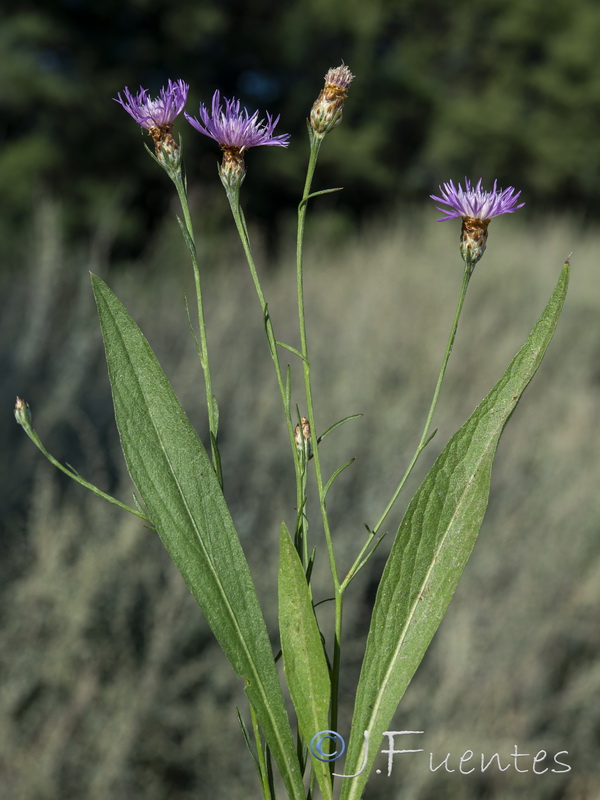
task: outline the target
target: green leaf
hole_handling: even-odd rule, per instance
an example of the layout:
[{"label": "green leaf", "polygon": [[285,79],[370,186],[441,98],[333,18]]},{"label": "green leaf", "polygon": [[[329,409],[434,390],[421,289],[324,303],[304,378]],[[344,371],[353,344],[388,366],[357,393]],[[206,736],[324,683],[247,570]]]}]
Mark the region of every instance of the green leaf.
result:
[{"label": "green leaf", "polygon": [[328,729],[328,717],[330,697],[330,678],[319,629],[314,613],[310,589],[298,554],[286,527],[282,523],[280,540],[279,595],[279,621],[284,668],[290,693],[298,719],[299,730],[311,754],[313,769],[325,800],[332,800],[332,790],[329,764],[314,757],[310,747],[311,739],[317,734]]},{"label": "green leaf", "polygon": [[354,457],[341,466],[332,474],[324,488],[323,493],[323,497],[326,497],[330,488],[334,481],[345,469],[353,464],[356,459]]},{"label": "green leaf", "polygon": [[238,720],[247,749],[257,769],[258,774],[261,779],[261,775],[259,762],[252,745],[246,724],[241,714],[239,707],[236,707],[236,712]]},{"label": "green leaf", "polygon": [[323,434],[318,437],[317,442],[319,443],[327,436],[337,428],[346,422],[363,416],[362,412],[357,414],[350,415],[340,420],[333,424],[325,430]]},{"label": "green leaf", "polygon": [[205,449],[182,408],[147,341],[120,301],[100,278],[91,276],[102,330],[117,424],[128,469],[158,534],[197,601],[218,641],[237,674],[244,679],[248,699],[255,709],[267,742],[283,776],[289,795],[296,800],[305,797],[293,738],[286,712],[265,623],[245,556],[216,476]]},{"label": "green leaf", "polygon": [[291,352],[295,355],[299,357],[301,360],[306,361],[306,360],[300,351],[292,346],[276,339],[275,344],[284,348]]},{"label": "green leaf", "polygon": [[536,371],[551,340],[565,299],[569,274],[567,262],[550,301],[526,342],[497,384],[445,447],[411,501],[398,531],[380,583],[374,607],[357,693],[345,774],[357,774],[365,762],[366,745],[363,732],[369,731],[368,755],[364,771],[358,778],[343,780],[341,800],[358,800],[377,754],[382,737],[438,626],[456,589],[483,520],[488,500],[492,463],[502,430]]}]

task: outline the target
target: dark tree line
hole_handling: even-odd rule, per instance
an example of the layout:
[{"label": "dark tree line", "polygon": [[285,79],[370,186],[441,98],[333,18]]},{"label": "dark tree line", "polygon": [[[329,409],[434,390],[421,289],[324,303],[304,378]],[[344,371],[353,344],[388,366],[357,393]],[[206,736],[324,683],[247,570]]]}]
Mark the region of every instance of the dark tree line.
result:
[{"label": "dark tree line", "polygon": [[[284,153],[253,152],[248,160],[247,199],[257,219],[293,210],[301,187],[307,150],[305,119],[327,68],[345,61],[356,75],[342,125],[322,151],[319,179],[322,186],[345,186],[343,206],[356,215],[371,214],[391,203],[421,201],[443,180],[470,177],[520,186],[526,200],[537,208],[569,208],[596,217],[600,196],[600,61],[596,56],[600,32],[600,6],[587,0],[489,0],[485,2],[432,0],[307,0],[283,4],[274,0],[229,0],[141,0],[95,3],[82,0],[22,3],[2,15],[0,30],[2,65],[0,73],[0,202],[4,230],[15,226],[42,191],[61,197],[74,235],[92,225],[104,207],[121,203],[127,213],[121,236],[139,245],[146,229],[162,214],[169,200],[163,179],[144,151],[135,127],[111,98],[126,84],[156,90],[171,76],[191,83],[189,107],[195,114],[199,100],[209,101],[214,89],[240,97],[249,108],[281,114],[280,130],[293,134],[292,146]],[[219,187],[215,176],[218,151],[182,121],[188,174],[204,198]]]}]

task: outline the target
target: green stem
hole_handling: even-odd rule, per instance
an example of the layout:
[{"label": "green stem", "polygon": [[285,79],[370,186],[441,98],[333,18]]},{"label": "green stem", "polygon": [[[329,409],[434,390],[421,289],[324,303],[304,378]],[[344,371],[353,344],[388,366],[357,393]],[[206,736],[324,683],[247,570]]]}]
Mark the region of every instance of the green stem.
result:
[{"label": "green stem", "polygon": [[343,593],[341,589],[336,563],[330,526],[327,513],[324,486],[318,448],[311,380],[305,313],[303,278],[303,246],[307,206],[321,143],[323,139],[310,133],[310,148],[309,161],[303,195],[298,211],[297,254],[297,292],[299,323],[307,412],[311,433],[314,467],[319,499],[319,504],[333,584],[335,600],[335,628],[331,683],[331,714],[330,721],[332,729],[336,731],[338,711],[339,677],[341,656],[342,610]]},{"label": "green stem", "polygon": [[42,443],[37,433],[32,428],[22,424],[23,429],[32,441],[47,459],[51,463],[58,469],[74,481],[86,488],[99,497],[116,506],[134,515],[152,525],[152,521],[142,513],[133,508],[126,505],[104,492],[94,485],[79,476],[76,472],[62,464],[48,452]]},{"label": "green stem", "polygon": [[400,482],[382,515],[373,529],[373,533],[377,534],[395,503],[406,481],[410,475],[421,453],[425,448],[431,438],[429,434],[431,423],[438,401],[447,366],[452,350],[465,298],[472,272],[472,266],[467,262],[463,275],[463,279],[459,298],[444,356],[428,414],[418,446]]},{"label": "green stem", "polygon": [[[354,562],[341,584],[341,590],[343,593],[351,581],[366,563],[376,548],[377,543],[369,555],[363,559],[367,550],[371,547],[375,534],[370,530],[370,535],[361,549]],[[382,536],[378,541],[378,543],[384,537]]]},{"label": "green stem", "polygon": [[220,484],[223,488],[223,478],[218,443],[218,412],[215,398],[213,394],[208,352],[208,347],[202,293],[200,272],[191,217],[190,214],[186,188],[180,168],[175,174],[170,174],[177,191],[183,214],[187,236],[184,236],[191,258],[194,276],[197,305],[197,312],[200,340],[198,351],[204,377],[209,425],[212,462]]},{"label": "green stem", "polygon": [[267,304],[257,271],[252,252],[245,220],[239,202],[239,185],[236,191],[226,191],[232,213],[250,271],[257,296],[261,307],[269,349],[274,366],[285,417],[295,470],[296,480],[296,500],[298,509],[302,509],[304,501],[302,466],[301,459],[295,441],[295,434],[289,399],[281,369],[277,347],[277,342]]}]

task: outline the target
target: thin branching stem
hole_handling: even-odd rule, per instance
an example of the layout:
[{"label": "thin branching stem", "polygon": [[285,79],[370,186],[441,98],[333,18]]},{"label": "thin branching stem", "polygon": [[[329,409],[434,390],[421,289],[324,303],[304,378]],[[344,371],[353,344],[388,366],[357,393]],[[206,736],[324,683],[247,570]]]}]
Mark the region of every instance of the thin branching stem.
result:
[{"label": "thin branching stem", "polygon": [[171,176],[176,188],[184,217],[185,228],[188,235],[184,237],[189,251],[193,269],[197,304],[197,314],[200,339],[198,351],[204,378],[209,426],[212,462],[220,484],[223,488],[223,478],[218,443],[218,412],[215,398],[213,394],[208,352],[208,346],[202,292],[200,271],[192,223],[187,196],[186,186],[180,168],[175,174]]},{"label": "thin branching stem", "polygon": [[227,191],[228,199],[249,268],[257,296],[261,307],[269,349],[274,366],[285,417],[295,469],[296,483],[296,496],[297,508],[301,509],[304,504],[304,488],[303,469],[295,441],[294,425],[289,400],[289,396],[283,376],[277,347],[278,347],[267,303],[258,274],[251,248],[248,232],[243,213],[239,201],[239,187],[237,191]]},{"label": "thin branching stem", "polygon": [[139,511],[121,502],[84,479],[74,470],[62,464],[46,450],[35,430],[30,426],[21,425],[31,440],[47,459],[52,464],[58,469],[70,478],[90,491],[97,496],[118,507],[136,516],[151,525],[153,524],[148,517]]},{"label": "thin branching stem", "polygon": [[431,423],[436,409],[447,367],[454,343],[460,318],[473,268],[469,262],[465,266],[461,289],[451,329],[431,403],[419,443],[396,489],[377,523],[371,531],[369,539],[360,552],[341,585],[343,591],[370,557],[363,558],[366,551],[380,530],[384,522],[398,498],[405,484],[424,449],[434,436],[430,434]]},{"label": "thin branching stem", "polygon": [[377,534],[395,503],[406,481],[410,475],[420,455],[431,439],[429,435],[432,420],[439,398],[448,363],[453,347],[459,322],[472,272],[472,267],[466,263],[459,298],[446,348],[429,410],[418,446],[400,482],[382,515],[373,529],[373,533]]},{"label": "thin branching stem", "polygon": [[258,719],[254,707],[250,703],[250,708],[251,718],[255,739],[257,751],[257,761],[261,784],[264,800],[273,800],[274,795],[272,794],[267,765],[267,761],[263,747]]},{"label": "thin branching stem", "polygon": [[303,273],[303,247],[307,207],[322,138],[309,133],[311,146],[303,197],[298,210],[297,255],[297,291],[299,324],[304,381],[307,409],[307,416],[310,423],[314,468],[319,499],[319,504],[333,584],[335,600],[335,626],[331,682],[331,705],[330,720],[332,729],[336,731],[338,711],[339,678],[341,655],[341,643],[343,598],[336,563],[330,526],[326,506],[326,494],[318,450],[318,440],[312,391],[311,374],[306,328]]}]

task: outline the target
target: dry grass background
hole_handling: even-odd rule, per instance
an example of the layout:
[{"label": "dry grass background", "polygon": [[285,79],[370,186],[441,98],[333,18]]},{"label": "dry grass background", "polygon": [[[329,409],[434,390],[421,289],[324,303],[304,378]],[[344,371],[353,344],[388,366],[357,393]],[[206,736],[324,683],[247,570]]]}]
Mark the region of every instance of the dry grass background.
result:
[{"label": "dry grass background", "polygon": [[[99,227],[87,252],[64,252],[59,207],[42,202],[31,229],[22,231],[23,260],[4,271],[2,341],[3,466],[0,650],[0,794],[12,800],[188,800],[207,797],[241,800],[260,791],[236,721],[235,706],[246,712],[243,692],[157,538],[142,525],[71,484],[46,463],[9,417],[16,392],[31,402],[36,428],[49,449],[88,478],[128,502],[132,488],[120,455],[87,270],[99,272],[119,295],[147,335],[190,415],[206,439],[199,371],[184,315],[183,291],[191,292],[185,256],[173,225],[153,235],[143,258],[118,272],[110,270],[110,232],[114,219]],[[394,728],[426,731],[412,746],[457,758],[468,748],[479,754],[567,750],[572,771],[559,775],[490,771],[466,775],[430,772],[426,757],[398,756],[392,777],[374,774],[367,785],[367,800],[511,798],[586,800],[598,797],[598,756],[600,749],[600,598],[598,369],[600,288],[597,275],[600,234],[565,218],[530,220],[526,211],[491,224],[488,250],[472,282],[435,424],[440,431],[424,455],[401,505],[405,504],[444,443],[494,383],[529,331],[550,295],[565,256],[573,249],[573,277],[566,309],[546,359],[503,435],[493,478],[490,506],[478,543],[446,618],[393,721]],[[329,502],[341,564],[348,565],[394,487],[418,439],[460,286],[458,224],[438,224],[429,210],[408,212],[333,241],[318,232],[327,226],[314,213],[308,235],[306,287],[318,422],[323,429],[347,413],[365,413],[325,440],[322,457],[329,472],[354,455],[358,459],[333,488]],[[221,439],[227,497],[250,561],[271,631],[276,632],[277,533],[281,519],[293,521],[294,487],[283,421],[257,303],[231,228],[225,249],[205,253],[207,313],[215,389],[221,408]],[[349,590],[345,630],[344,706],[340,731],[348,733],[354,690],[376,583],[383,565],[385,545]],[[279,264],[261,268],[277,336],[295,345],[293,255],[284,250]],[[317,599],[329,596],[325,558],[319,560],[315,576]],[[393,532],[402,514],[400,504],[389,524]]]}]

